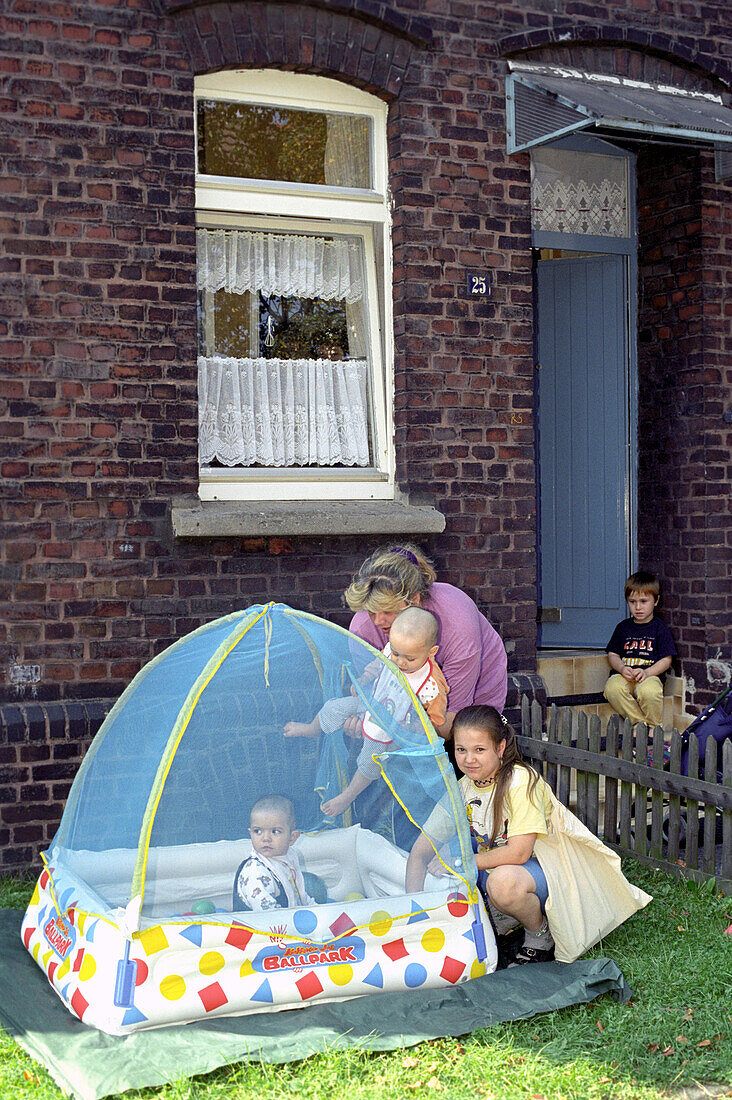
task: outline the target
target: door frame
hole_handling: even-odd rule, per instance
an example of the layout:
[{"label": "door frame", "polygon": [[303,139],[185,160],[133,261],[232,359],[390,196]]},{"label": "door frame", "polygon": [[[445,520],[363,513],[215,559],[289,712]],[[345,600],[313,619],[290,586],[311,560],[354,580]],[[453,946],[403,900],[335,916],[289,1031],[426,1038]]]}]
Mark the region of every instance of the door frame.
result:
[{"label": "door frame", "polygon": [[[533,336],[534,364],[538,363],[538,311],[536,266],[539,250],[545,248],[569,252],[623,255],[626,259],[627,292],[626,296],[628,357],[627,366],[627,431],[625,462],[625,474],[627,489],[625,503],[625,518],[628,534],[628,544],[626,548],[626,573],[630,574],[637,563],[638,481],[638,279],[638,239],[636,197],[636,157],[631,151],[594,136],[583,134],[574,134],[547,144],[560,149],[622,157],[628,162],[628,223],[631,234],[626,238],[617,238],[544,231],[532,229]],[[541,472],[538,431],[538,373],[534,370],[534,442],[536,478],[536,513],[537,605],[541,608]],[[542,624],[537,613],[537,649],[541,649]],[[569,645],[551,648],[583,648]]]}]

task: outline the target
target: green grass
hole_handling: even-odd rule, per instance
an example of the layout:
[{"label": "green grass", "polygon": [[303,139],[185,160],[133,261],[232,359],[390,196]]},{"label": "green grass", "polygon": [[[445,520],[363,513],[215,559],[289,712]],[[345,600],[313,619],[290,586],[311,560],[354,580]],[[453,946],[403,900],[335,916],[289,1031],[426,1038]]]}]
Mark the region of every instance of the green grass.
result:
[{"label": "green grass", "polygon": [[[621,968],[635,995],[629,1004],[618,1004],[609,997],[530,1019],[478,1030],[464,1038],[433,1041],[381,1055],[355,1051],[325,1053],[291,1065],[240,1064],[169,1086],[126,1093],[124,1097],[163,1100],[274,1100],[294,1095],[315,1100],[373,1100],[384,1097],[474,1097],[499,1100],[657,1100],[695,1082],[718,1082],[732,1087],[732,938],[722,934],[732,920],[732,900],[691,884],[679,883],[628,861],[625,873],[655,896],[652,904],[615,932],[593,954],[611,956]],[[0,1097],[46,1100],[63,1096],[46,1073],[0,1030]],[[0,906],[22,907],[30,895],[30,885],[0,881]]]}]

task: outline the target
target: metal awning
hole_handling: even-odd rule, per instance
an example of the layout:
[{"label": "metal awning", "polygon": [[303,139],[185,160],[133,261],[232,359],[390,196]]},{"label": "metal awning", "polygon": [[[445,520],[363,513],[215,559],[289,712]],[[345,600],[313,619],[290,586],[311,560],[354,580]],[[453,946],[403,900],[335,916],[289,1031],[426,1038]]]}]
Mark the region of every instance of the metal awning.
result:
[{"label": "metal awning", "polygon": [[508,152],[518,152],[576,131],[590,130],[607,135],[639,135],[649,140],[660,139],[682,143],[701,143],[726,148],[732,147],[732,112],[718,96],[652,85],[629,80],[542,66],[535,67],[515,65],[507,78],[507,108]]}]

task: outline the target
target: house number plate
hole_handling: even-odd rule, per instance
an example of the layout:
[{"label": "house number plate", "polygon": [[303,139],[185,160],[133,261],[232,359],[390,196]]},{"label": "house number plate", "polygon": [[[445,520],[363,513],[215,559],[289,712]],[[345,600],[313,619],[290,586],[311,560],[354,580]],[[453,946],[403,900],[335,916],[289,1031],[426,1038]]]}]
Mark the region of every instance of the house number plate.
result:
[{"label": "house number plate", "polygon": [[490,278],[488,273],[478,273],[470,272],[467,277],[467,284],[468,294],[473,297],[490,297]]}]

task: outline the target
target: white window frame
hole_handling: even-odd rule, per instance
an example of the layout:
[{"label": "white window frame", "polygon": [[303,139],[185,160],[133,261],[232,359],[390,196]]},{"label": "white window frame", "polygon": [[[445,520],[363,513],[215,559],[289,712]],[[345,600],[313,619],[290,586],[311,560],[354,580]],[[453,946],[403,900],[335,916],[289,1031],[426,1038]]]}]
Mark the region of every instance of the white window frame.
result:
[{"label": "white window frame", "polygon": [[371,118],[372,188],[362,189],[196,175],[196,225],[208,228],[234,228],[358,236],[363,240],[371,350],[371,439],[373,466],[349,470],[285,468],[199,467],[199,496],[203,501],[262,500],[385,500],[395,498],[395,467],[393,433],[393,347],[391,223],[387,184],[386,104],[376,97],[333,79],[273,70],[239,70],[196,77],[194,118],[197,124],[198,99],[218,99],[335,113],[358,114]]}]

